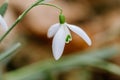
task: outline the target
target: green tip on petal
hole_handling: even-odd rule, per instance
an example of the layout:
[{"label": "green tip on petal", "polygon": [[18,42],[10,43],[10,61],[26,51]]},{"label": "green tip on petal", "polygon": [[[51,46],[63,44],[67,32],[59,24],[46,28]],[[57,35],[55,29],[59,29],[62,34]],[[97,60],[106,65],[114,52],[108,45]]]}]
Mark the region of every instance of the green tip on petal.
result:
[{"label": "green tip on petal", "polygon": [[65,22],[65,16],[62,14],[60,14],[59,17],[60,24],[64,24]]},{"label": "green tip on petal", "polygon": [[65,40],[67,44],[68,43],[72,40],[72,39],[71,35],[67,35]]}]

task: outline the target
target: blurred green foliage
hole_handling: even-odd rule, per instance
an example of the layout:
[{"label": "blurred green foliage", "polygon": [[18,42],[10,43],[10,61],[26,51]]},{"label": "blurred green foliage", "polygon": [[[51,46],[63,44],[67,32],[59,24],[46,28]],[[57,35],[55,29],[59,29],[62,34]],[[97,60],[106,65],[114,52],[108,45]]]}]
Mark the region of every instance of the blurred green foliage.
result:
[{"label": "blurred green foliage", "polygon": [[[38,62],[34,64],[30,65],[27,66],[20,69],[18,69],[14,71],[7,73],[3,76],[5,80],[38,80],[40,79],[45,80],[47,78],[51,78],[50,75],[52,73],[59,74],[59,73],[68,71],[77,67],[79,68],[83,68],[83,71],[85,66],[86,67],[95,67],[105,70],[114,74],[120,75],[120,67],[119,67],[116,65],[112,63],[105,61],[105,59],[109,59],[110,58],[114,55],[119,52],[118,46],[114,46],[110,47],[104,48],[101,49],[88,51],[82,52],[82,56],[81,54],[72,55],[65,57],[58,61],[50,60],[49,60],[42,62]],[[89,70],[88,71],[85,69],[86,72],[84,73],[88,72],[85,76],[89,76],[87,75],[88,74]],[[50,80],[52,79],[48,79],[46,80]]]}]

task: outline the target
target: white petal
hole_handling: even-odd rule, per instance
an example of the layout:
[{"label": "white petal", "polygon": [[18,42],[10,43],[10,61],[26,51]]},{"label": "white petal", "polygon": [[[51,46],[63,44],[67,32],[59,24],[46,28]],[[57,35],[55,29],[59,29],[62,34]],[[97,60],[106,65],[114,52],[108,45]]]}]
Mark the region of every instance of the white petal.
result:
[{"label": "white petal", "polygon": [[61,24],[57,23],[53,25],[49,28],[47,35],[49,39],[50,38],[54,36],[60,27],[60,25]]},{"label": "white petal", "polygon": [[0,24],[4,31],[7,31],[8,30],[8,26],[7,26],[6,22],[2,16],[0,14]]},{"label": "white petal", "polygon": [[65,36],[66,38],[64,28],[62,25],[56,34],[53,39],[52,47],[54,58],[57,60],[60,58],[63,52],[65,45]]},{"label": "white petal", "polygon": [[90,46],[92,44],[91,40],[84,30],[83,31],[80,27],[73,25],[67,24],[70,29],[81,37],[82,37],[82,39],[86,41],[86,43]]}]

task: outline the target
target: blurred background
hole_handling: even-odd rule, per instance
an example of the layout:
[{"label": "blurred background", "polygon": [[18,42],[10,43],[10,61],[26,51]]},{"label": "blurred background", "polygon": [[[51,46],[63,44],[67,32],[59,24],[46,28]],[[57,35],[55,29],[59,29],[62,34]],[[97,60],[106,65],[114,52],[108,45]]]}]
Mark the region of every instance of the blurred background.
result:
[{"label": "blurred background", "polygon": [[[68,44],[66,44],[64,52],[62,57],[59,61],[55,61],[52,55],[52,39],[48,39],[47,36],[47,32],[50,26],[53,24],[58,22],[59,13],[57,9],[52,7],[46,6],[39,6],[32,9],[14,29],[1,44],[0,47],[0,51],[3,51],[16,42],[21,42],[22,44],[22,48],[11,58],[4,64],[2,69],[3,73],[2,75],[3,75],[4,80],[120,80],[120,56],[119,52],[120,38],[120,0],[55,0],[48,3],[54,4],[60,6],[63,10],[63,12],[66,17],[66,21],[71,24],[74,24],[81,27],[84,31],[85,30],[92,40],[92,46],[89,47],[80,37],[73,33],[72,32],[73,40]],[[37,0],[23,0],[25,1],[17,0],[9,0],[9,4],[8,9],[5,15],[5,19],[7,22],[9,26],[13,24],[17,17],[34,2]],[[0,4],[1,4],[5,1],[4,0],[0,0]]]}]

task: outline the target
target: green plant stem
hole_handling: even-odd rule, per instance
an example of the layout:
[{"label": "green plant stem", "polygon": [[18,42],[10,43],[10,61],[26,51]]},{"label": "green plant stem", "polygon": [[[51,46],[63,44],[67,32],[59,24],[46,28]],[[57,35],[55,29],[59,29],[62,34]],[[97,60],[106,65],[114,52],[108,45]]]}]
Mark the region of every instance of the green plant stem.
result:
[{"label": "green plant stem", "polygon": [[4,41],[3,40],[11,31],[23,18],[33,7],[37,6],[40,2],[45,1],[43,0],[39,0],[34,3],[27,9],[19,16],[13,24],[5,34],[2,34],[4,35],[0,38],[0,42]]},{"label": "green plant stem", "polygon": [[60,12],[61,15],[63,12],[63,10],[58,6],[51,4],[45,3],[41,3],[38,5],[44,5],[53,7],[57,8]]},{"label": "green plant stem", "polygon": [[57,6],[52,4],[42,3],[41,2],[45,0],[37,0],[36,2],[32,4],[29,8],[24,11],[16,20],[6,33],[4,34],[3,35],[0,39],[0,41],[1,43],[4,39],[11,31],[23,18],[30,10],[36,6],[42,5],[51,6],[56,8],[60,10],[60,14],[62,14],[62,12],[63,12],[61,8]]}]

